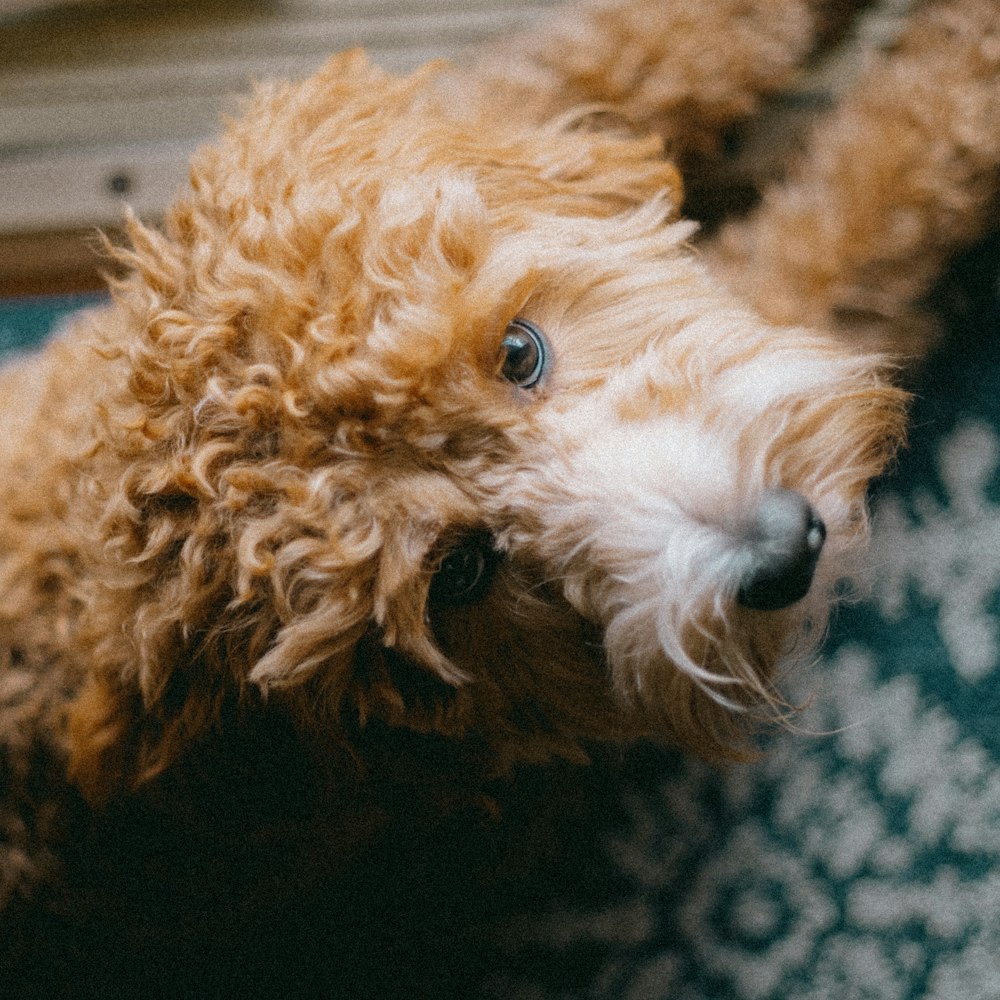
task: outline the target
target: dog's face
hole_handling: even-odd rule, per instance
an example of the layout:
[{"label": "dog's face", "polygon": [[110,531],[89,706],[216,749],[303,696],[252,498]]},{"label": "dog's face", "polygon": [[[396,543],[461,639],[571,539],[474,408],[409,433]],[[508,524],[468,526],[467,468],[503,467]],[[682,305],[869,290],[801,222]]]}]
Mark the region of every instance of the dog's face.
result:
[{"label": "dog's face", "polygon": [[[305,725],[334,732],[376,716],[393,725],[478,737],[505,763],[571,750],[581,738],[663,733],[716,753],[730,744],[739,719],[779,702],[770,680],[773,666],[809,630],[821,630],[838,555],[863,534],[865,484],[881,469],[900,430],[900,399],[866,362],[822,336],[766,327],[715,287],[687,243],[693,229],[675,219],[679,183],[654,143],[557,125],[498,133],[435,110],[429,77],[393,82],[346,56],[304,86],[262,95],[218,149],[201,154],[193,169],[193,193],[175,207],[164,238],[135,227],[134,275],[120,289],[119,315],[130,332],[119,352],[128,390],[109,404],[101,475],[115,485],[97,491],[100,583],[87,600],[96,676],[75,711],[76,772],[98,794],[108,777],[107,746],[130,741],[138,762],[114,765],[114,780],[159,771],[212,719],[230,692],[259,689],[290,705]],[[119,717],[130,712],[147,720],[139,737]]]}]

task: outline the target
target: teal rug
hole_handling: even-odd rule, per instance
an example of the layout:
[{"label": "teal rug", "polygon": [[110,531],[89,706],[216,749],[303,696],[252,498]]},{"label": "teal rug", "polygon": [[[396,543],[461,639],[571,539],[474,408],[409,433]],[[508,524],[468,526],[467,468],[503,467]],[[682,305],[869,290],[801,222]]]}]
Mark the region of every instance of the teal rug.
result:
[{"label": "teal rug", "polygon": [[[654,747],[602,752],[593,767],[532,776],[507,808],[507,833],[475,846],[465,831],[431,845],[430,873],[407,880],[397,872],[361,893],[385,936],[359,932],[351,996],[483,997],[492,1000],[998,1000],[1000,993],[1000,370],[1000,238],[960,262],[936,298],[950,335],[918,381],[911,445],[875,492],[874,581],[869,599],[840,611],[820,663],[801,683],[800,695],[814,697],[797,733],[776,734],[761,762],[720,772]],[[268,988],[254,972],[262,996],[286,996],[311,963],[327,997],[343,995],[322,942],[326,913],[316,901],[273,949],[290,958]],[[81,302],[62,300],[0,304],[0,342],[5,350],[26,348]],[[483,884],[468,874],[498,843],[514,860]],[[548,803],[548,832],[517,854]],[[280,920],[260,929],[262,941],[275,938]]]},{"label": "teal rug", "polygon": [[0,300],[0,357],[33,348],[41,342],[64,320],[75,311],[101,302],[104,297],[97,294],[60,296]]}]

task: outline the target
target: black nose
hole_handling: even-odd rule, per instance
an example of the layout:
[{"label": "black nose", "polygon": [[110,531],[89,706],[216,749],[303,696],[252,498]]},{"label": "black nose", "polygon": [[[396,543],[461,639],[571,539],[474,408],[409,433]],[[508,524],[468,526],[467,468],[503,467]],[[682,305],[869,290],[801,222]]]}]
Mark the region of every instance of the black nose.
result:
[{"label": "black nose", "polygon": [[774,489],[763,495],[754,520],[747,529],[750,557],[750,564],[736,597],[743,606],[756,610],[777,610],[787,607],[803,598],[809,590],[826,536],[825,525],[806,499],[799,494],[785,489]]}]

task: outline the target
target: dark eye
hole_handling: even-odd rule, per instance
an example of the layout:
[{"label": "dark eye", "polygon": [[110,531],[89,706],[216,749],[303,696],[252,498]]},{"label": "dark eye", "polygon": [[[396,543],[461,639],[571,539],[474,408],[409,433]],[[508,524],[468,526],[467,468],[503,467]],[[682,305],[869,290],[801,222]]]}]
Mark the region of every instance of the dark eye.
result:
[{"label": "dark eye", "polygon": [[506,380],[521,388],[531,388],[538,384],[546,369],[548,362],[548,345],[541,331],[531,323],[519,318],[512,321],[508,326],[501,344],[500,357],[500,372]]},{"label": "dark eye", "polygon": [[429,597],[431,603],[440,606],[461,606],[475,603],[485,597],[491,586],[500,557],[489,534],[481,532],[467,538],[447,552],[439,564],[431,582]]}]

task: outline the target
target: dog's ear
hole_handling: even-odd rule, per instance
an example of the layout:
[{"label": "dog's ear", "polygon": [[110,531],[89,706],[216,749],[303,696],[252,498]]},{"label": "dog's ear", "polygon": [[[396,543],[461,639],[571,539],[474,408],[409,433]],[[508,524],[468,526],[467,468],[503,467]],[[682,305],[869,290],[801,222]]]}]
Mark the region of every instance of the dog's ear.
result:
[{"label": "dog's ear", "polygon": [[[203,619],[184,619],[183,601],[178,601],[177,613],[156,618],[170,598],[161,603],[151,580],[136,591],[148,604],[121,594],[105,594],[89,607],[82,632],[99,638],[91,644],[89,670],[83,686],[68,708],[69,775],[92,804],[98,805],[139,788],[162,774],[217,728],[224,710],[244,700],[237,676],[238,661],[226,662],[227,649],[247,644],[235,621],[217,618],[223,608],[203,609]],[[212,621],[228,621],[233,627],[227,638],[213,634]],[[167,570],[162,581],[164,595],[174,590]],[[117,608],[117,628],[109,624]]]},{"label": "dog's ear", "polygon": [[[267,699],[269,691],[312,690],[315,678],[321,678],[322,696],[335,704],[342,698],[353,669],[354,649],[371,614],[370,600],[359,582],[366,573],[347,558],[340,562],[327,553],[327,565],[302,557],[311,542],[332,547],[328,538],[303,537],[283,539],[260,534],[261,545],[277,565],[265,567],[240,591],[241,562],[255,559],[247,527],[239,537],[226,539],[221,525],[213,533],[217,539],[194,559],[198,531],[149,518],[143,533],[176,534],[175,546],[166,545],[162,560],[151,560],[145,579],[134,578],[121,587],[105,587],[91,595],[82,632],[92,637],[90,671],[81,691],[69,708],[70,774],[91,803],[100,804],[141,787],[182,762],[190,752]],[[125,576],[136,567],[137,554],[115,563]],[[203,525],[213,520],[211,508],[198,516]]]},{"label": "dog's ear", "polygon": [[[256,711],[270,711],[269,696],[278,705],[287,704],[300,691],[305,702],[319,695],[334,708],[343,698],[355,668],[355,652],[366,613],[362,597],[353,611],[342,600],[325,609],[304,610],[283,624],[273,605],[254,601],[245,604],[236,599],[212,609],[205,607],[203,618],[152,625],[146,607],[133,608],[98,647],[99,661],[68,708],[69,776],[95,806],[141,788],[175,767],[182,767],[191,752]],[[349,595],[346,585],[337,582],[330,588]]]}]

